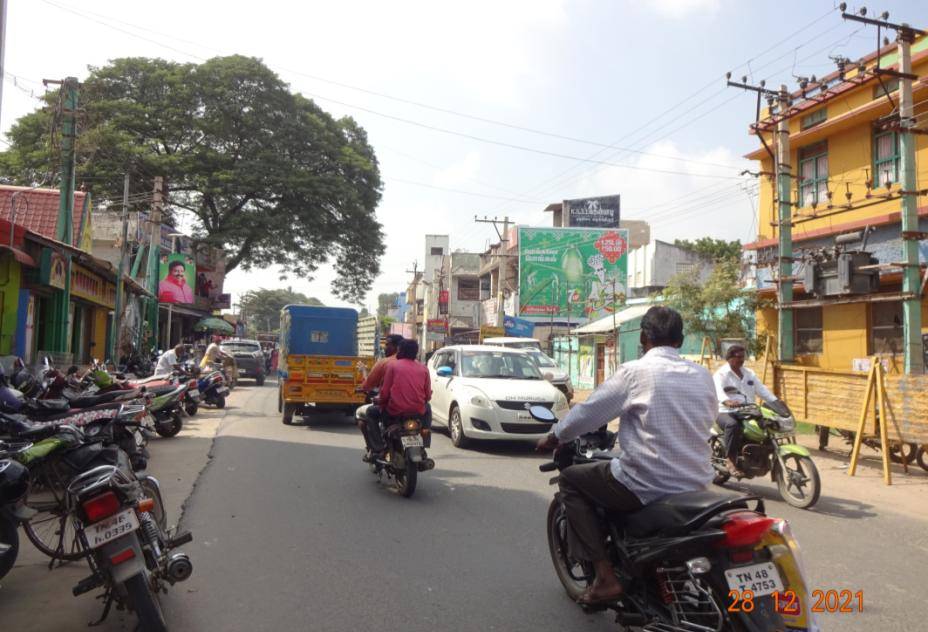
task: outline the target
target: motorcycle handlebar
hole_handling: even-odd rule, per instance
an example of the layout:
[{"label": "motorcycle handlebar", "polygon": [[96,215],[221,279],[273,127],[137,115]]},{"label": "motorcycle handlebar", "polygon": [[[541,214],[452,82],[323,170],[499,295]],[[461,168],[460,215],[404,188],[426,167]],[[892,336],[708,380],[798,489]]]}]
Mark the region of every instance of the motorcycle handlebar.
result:
[{"label": "motorcycle handlebar", "polygon": [[549,472],[557,470],[557,463],[553,461],[542,464],[538,467],[541,472]]}]

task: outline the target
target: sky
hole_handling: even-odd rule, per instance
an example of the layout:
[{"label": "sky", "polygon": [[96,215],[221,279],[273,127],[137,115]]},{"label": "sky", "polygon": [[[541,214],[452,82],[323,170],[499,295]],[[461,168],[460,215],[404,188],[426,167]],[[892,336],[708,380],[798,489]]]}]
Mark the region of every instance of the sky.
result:
[{"label": "sky", "polygon": [[[260,58],[296,91],[316,101],[335,116],[351,115],[366,129],[380,164],[385,190],[376,214],[386,230],[387,250],[365,306],[375,309],[377,293],[404,291],[414,262],[423,263],[425,234],[449,234],[451,249],[481,252],[496,238],[492,225],[474,223],[474,216],[504,218],[525,225],[551,225],[547,204],[580,197],[620,194],[623,218],[650,221],[653,239],[668,241],[706,236],[751,241],[756,235],[756,180],[740,171],[757,167],[741,157],[756,146],[746,131],[754,116],[755,97],[725,85],[725,71],[773,86],[796,86],[796,76],[824,75],[835,68],[828,56],[861,57],[876,47],[875,29],[842,20],[833,0],[807,0],[770,3],[736,0],[476,0],[465,2],[419,0],[241,1],[9,0],[0,130],[5,133],[17,118],[37,108],[43,79],[85,78],[89,68],[119,57],[144,56],[196,63],[217,55],[242,54]],[[282,278],[278,269],[232,271],[225,282],[233,298],[254,287],[291,287],[332,305],[345,305],[329,291],[336,271],[324,265],[314,279]],[[869,7],[871,15],[888,10],[892,20],[928,27],[928,2],[886,1]]]}]

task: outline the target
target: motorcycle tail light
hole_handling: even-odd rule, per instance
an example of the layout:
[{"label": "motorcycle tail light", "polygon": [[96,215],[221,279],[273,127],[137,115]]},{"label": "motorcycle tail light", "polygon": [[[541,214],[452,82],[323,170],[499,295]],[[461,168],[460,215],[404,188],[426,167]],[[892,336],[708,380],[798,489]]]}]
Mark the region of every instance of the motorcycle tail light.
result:
[{"label": "motorcycle tail light", "polygon": [[725,536],[720,544],[725,547],[738,548],[754,545],[760,541],[763,537],[777,521],[775,519],[752,512],[745,511],[732,514],[722,526]]},{"label": "motorcycle tail light", "polygon": [[427,439],[430,435],[430,429],[426,428],[422,428],[420,431],[420,435],[421,435],[423,439]]},{"label": "motorcycle tail light", "polygon": [[83,508],[89,522],[93,523],[108,517],[118,512],[121,508],[121,504],[115,493],[109,491],[98,496],[88,499],[82,503]]},{"label": "motorcycle tail light", "polygon": [[405,430],[412,432],[419,429],[419,422],[414,420],[407,420],[404,424]]}]

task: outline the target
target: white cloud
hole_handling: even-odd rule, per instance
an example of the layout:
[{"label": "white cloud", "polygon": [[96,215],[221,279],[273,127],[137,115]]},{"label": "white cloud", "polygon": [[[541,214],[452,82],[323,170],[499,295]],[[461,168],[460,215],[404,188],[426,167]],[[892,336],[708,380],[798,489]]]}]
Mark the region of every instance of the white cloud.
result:
[{"label": "white cloud", "polygon": [[650,0],[647,4],[655,11],[664,17],[675,19],[680,19],[699,14],[714,14],[718,12],[721,7],[721,0]]}]

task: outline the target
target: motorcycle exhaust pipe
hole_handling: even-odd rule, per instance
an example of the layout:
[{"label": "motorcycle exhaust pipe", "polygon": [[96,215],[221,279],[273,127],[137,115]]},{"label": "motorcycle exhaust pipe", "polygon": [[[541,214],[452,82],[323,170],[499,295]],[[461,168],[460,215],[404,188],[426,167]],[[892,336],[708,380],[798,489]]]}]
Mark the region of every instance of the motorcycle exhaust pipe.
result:
[{"label": "motorcycle exhaust pipe", "polygon": [[168,559],[166,567],[166,573],[167,577],[172,583],[184,581],[190,577],[193,569],[192,564],[188,556],[185,553],[180,552],[171,554]]},{"label": "motorcycle exhaust pipe", "polygon": [[426,471],[434,469],[435,465],[435,461],[431,458],[427,457],[420,462],[418,466],[419,471]]}]

